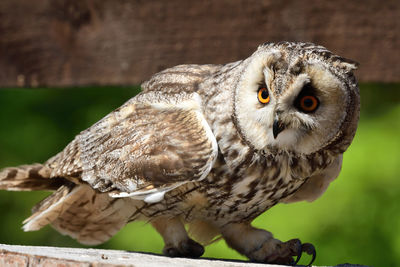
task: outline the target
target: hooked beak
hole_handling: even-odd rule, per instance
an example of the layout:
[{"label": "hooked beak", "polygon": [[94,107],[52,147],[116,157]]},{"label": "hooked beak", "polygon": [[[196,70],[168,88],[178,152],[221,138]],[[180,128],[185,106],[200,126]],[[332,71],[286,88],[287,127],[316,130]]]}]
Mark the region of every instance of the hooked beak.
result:
[{"label": "hooked beak", "polygon": [[274,139],[276,139],[280,132],[282,132],[285,128],[284,124],[280,121],[278,117],[276,116],[273,123],[273,127],[272,127]]}]

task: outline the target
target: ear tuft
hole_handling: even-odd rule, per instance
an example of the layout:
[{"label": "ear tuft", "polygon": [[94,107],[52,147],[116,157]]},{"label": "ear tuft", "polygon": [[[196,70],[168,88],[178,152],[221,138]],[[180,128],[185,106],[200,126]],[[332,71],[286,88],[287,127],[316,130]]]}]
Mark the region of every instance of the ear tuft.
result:
[{"label": "ear tuft", "polygon": [[358,69],[359,63],[353,60],[348,59],[344,58],[340,58],[340,61],[338,62],[338,66],[343,69],[347,71],[348,72],[350,72],[354,70]]}]

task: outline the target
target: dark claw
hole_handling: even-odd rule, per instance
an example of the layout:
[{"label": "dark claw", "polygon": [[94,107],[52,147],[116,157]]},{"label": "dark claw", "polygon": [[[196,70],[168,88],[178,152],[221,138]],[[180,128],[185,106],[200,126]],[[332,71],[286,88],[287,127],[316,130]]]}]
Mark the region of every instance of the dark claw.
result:
[{"label": "dark claw", "polygon": [[191,239],[190,238],[187,242],[183,242],[181,245],[181,249],[183,252],[183,256],[193,258],[199,258],[204,252],[204,247],[198,243]]},{"label": "dark claw", "polygon": [[300,245],[299,247],[298,245],[297,258],[293,265],[295,266],[300,260],[302,255],[303,249],[302,250],[302,245]]},{"label": "dark claw", "polygon": [[[312,244],[308,243],[302,244],[299,239],[292,239],[290,240],[276,245],[274,253],[272,253],[261,262],[270,263],[281,265],[285,265],[296,266],[300,260],[303,252],[313,256],[310,262],[307,266],[311,266],[314,261],[316,257],[316,252],[315,248]],[[257,261],[254,258],[253,261]],[[296,257],[296,260],[293,258]]]},{"label": "dark claw", "polygon": [[181,254],[176,248],[172,247],[167,247],[163,249],[163,254],[170,257],[179,257]]},{"label": "dark claw", "polygon": [[181,242],[178,247],[166,246],[163,250],[163,254],[170,257],[182,257],[197,258],[201,256],[204,252],[204,247],[191,239],[188,239]]},{"label": "dark claw", "polygon": [[307,266],[311,266],[314,261],[316,257],[316,252],[315,248],[312,244],[308,243],[303,243],[305,244],[302,244],[301,248],[301,252],[305,252],[309,255],[312,255],[312,258],[310,262]]}]

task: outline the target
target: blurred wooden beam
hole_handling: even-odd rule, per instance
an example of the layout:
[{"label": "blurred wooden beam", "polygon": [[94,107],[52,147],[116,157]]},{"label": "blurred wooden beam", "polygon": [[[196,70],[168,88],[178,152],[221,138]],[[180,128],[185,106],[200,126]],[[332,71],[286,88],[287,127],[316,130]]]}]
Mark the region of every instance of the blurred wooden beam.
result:
[{"label": "blurred wooden beam", "polygon": [[96,85],[126,85],[137,84],[164,68],[183,63],[225,63],[247,57],[260,44],[267,41],[291,40],[296,41],[309,41],[324,45],[334,52],[362,63],[357,73],[360,81],[400,82],[400,0],[344,0],[330,1],[310,0],[306,1],[290,0],[279,1],[271,0],[211,0],[197,1],[175,0],[132,1],[118,0],[0,0],[0,87],[13,86],[73,86]]}]

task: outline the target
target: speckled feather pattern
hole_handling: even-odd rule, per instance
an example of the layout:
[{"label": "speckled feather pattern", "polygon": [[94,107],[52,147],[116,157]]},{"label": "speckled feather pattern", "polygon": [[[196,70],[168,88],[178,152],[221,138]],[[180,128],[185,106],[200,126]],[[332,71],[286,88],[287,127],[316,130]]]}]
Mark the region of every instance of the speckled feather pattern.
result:
[{"label": "speckled feather pattern", "polygon": [[[201,221],[217,229],[225,229],[225,225],[247,224],[277,203],[317,199],[338,175],[341,166],[342,154],[350,144],[356,131],[359,113],[359,95],[357,83],[352,72],[356,67],[356,63],[333,54],[323,47],[308,43],[264,43],[247,59],[223,65],[181,65],[162,71],[143,84],[141,93],[80,134],[61,152],[43,164],[31,165],[32,176],[26,166],[5,169],[0,174],[0,188],[17,190],[56,189],[54,179],[65,186],[35,208],[33,216],[29,218],[27,230],[34,230],[50,222],[59,231],[89,245],[106,241],[128,222],[136,220],[156,221],[160,218],[178,218],[184,223],[194,223]],[[306,84],[311,84],[320,100],[320,106],[315,113],[303,113],[295,108],[293,102]],[[257,90],[262,83],[268,88],[271,100],[267,106],[257,102]],[[272,136],[272,123],[278,116],[288,127],[276,138]],[[258,259],[254,255],[237,245],[230,245],[251,258]],[[80,191],[79,198],[67,199],[73,190]],[[63,208],[62,202],[69,200]]]}]

